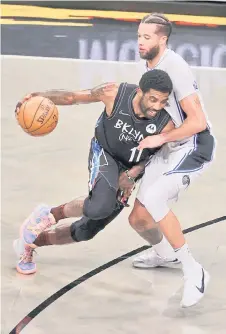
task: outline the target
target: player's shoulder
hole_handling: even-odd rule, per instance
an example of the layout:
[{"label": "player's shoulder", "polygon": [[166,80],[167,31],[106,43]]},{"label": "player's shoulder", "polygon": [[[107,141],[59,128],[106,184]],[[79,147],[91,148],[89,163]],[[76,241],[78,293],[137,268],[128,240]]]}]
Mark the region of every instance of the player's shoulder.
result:
[{"label": "player's shoulder", "polygon": [[176,81],[177,82],[179,78],[183,77],[190,81],[194,79],[192,70],[189,64],[178,54],[172,50],[169,50],[164,60],[163,59],[162,69],[166,71],[172,79],[174,86]]},{"label": "player's shoulder", "polygon": [[[167,49],[167,51],[163,57],[158,64],[156,68],[162,69],[168,73],[175,72],[183,70],[186,70],[191,71],[190,66],[179,54],[175,52],[171,49]],[[147,69],[147,65],[146,60],[142,59],[141,59],[135,63],[138,70],[138,72],[143,74]]]},{"label": "player's shoulder", "polygon": [[191,70],[190,69],[190,67],[188,63],[184,60],[182,56],[181,56],[177,53],[170,49],[168,49],[168,51],[164,60],[162,61],[164,62],[168,65],[168,69],[171,70],[175,70],[183,68]]},{"label": "player's shoulder", "polygon": [[128,93],[130,93],[136,90],[139,86],[137,84],[133,84],[128,82],[121,82],[119,86],[118,93],[118,94],[123,95],[127,92]]},{"label": "player's shoulder", "polygon": [[128,89],[132,89],[131,90],[135,89],[139,87],[137,84],[133,84],[128,82],[123,82],[125,83],[121,83]]}]

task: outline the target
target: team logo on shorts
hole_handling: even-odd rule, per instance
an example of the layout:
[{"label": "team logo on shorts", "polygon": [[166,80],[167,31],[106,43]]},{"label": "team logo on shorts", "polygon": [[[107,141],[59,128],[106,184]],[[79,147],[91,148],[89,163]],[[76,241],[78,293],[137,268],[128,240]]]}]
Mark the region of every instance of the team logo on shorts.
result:
[{"label": "team logo on shorts", "polygon": [[189,186],[190,184],[190,177],[188,175],[184,175],[182,179],[182,180],[183,185],[185,185]]},{"label": "team logo on shorts", "polygon": [[151,134],[155,133],[157,129],[155,124],[149,124],[148,126],[147,124],[146,131]]},{"label": "team logo on shorts", "polygon": [[197,90],[198,90],[198,86],[196,81],[194,81],[193,84],[194,89]]}]

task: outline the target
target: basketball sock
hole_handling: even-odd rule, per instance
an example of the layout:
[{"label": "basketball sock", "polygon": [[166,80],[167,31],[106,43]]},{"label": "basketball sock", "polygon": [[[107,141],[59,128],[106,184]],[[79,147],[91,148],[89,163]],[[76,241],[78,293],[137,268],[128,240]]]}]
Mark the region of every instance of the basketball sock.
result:
[{"label": "basketball sock", "polygon": [[200,265],[193,257],[191,253],[187,244],[185,243],[181,248],[177,249],[175,249],[176,257],[181,261],[182,265],[182,269],[185,275],[193,275],[198,272],[197,271],[197,269],[199,274],[200,272]]},{"label": "basketball sock", "polygon": [[175,252],[173,248],[165,237],[163,235],[162,241],[161,239],[160,243],[153,245],[153,247],[157,254],[161,257],[170,261],[172,261],[176,260],[177,256],[176,258]]}]

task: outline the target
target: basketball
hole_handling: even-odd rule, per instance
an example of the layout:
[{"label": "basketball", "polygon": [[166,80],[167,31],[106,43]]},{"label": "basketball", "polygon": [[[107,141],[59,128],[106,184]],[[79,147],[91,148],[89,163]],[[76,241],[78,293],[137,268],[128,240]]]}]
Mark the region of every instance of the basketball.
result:
[{"label": "basketball", "polygon": [[46,135],[50,133],[54,130],[57,125],[58,121],[58,109],[52,101],[47,98],[40,96],[35,96],[37,97],[32,97],[23,103],[19,109],[16,115],[17,120],[22,129],[27,133],[32,136],[42,136]]}]

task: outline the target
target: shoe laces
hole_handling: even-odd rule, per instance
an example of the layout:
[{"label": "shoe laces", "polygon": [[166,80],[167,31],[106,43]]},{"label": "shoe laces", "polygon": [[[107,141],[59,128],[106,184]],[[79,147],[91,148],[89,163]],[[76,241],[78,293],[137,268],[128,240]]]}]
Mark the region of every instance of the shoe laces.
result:
[{"label": "shoe laces", "polygon": [[35,250],[29,246],[27,245],[25,245],[24,253],[23,254],[21,258],[21,262],[22,261],[26,263],[34,261],[33,260],[33,253]]}]

